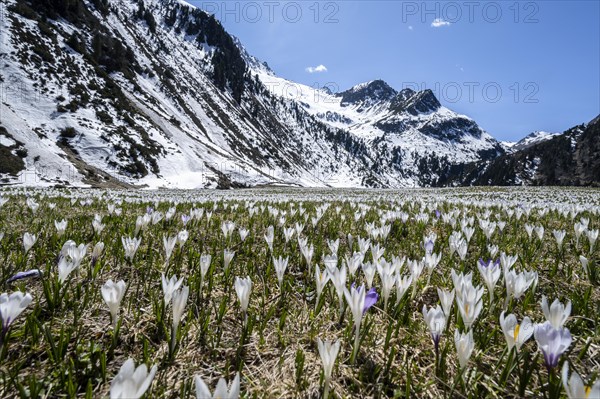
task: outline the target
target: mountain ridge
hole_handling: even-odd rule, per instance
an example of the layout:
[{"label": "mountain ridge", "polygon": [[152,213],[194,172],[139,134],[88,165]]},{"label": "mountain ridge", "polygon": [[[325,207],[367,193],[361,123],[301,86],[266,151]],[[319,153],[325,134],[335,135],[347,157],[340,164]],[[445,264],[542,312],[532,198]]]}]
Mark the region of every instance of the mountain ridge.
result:
[{"label": "mountain ridge", "polygon": [[[339,94],[302,85],[278,77],[267,64],[248,53],[239,39],[227,33],[218,20],[207,13],[179,0],[137,0],[133,1],[73,0],[66,3],[58,0],[7,0],[7,16],[0,24],[7,37],[0,44],[0,56],[5,67],[0,73],[1,82],[20,90],[0,104],[0,153],[7,162],[0,172],[0,180],[5,184],[167,188],[244,187],[268,184],[325,187],[402,187],[439,185],[443,170],[473,162],[488,162],[507,153],[501,145],[470,118],[443,107],[431,91],[396,90],[381,80],[366,82]],[[297,90],[291,94],[285,90],[291,86]]]},{"label": "mountain ridge", "polygon": [[443,185],[491,185],[500,186],[517,185],[584,186],[600,186],[600,115],[587,123],[575,126],[559,134],[554,134],[550,137],[539,140],[513,152],[504,155],[487,162],[475,162],[448,169],[441,173]]}]

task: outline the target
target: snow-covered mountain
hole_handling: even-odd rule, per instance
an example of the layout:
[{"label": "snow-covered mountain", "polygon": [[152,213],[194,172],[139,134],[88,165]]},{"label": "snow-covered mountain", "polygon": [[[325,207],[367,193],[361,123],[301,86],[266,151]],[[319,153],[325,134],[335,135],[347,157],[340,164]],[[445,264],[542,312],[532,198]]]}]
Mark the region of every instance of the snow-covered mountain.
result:
[{"label": "snow-covered mountain", "polygon": [[46,184],[188,188],[207,187],[235,187],[274,184],[309,186],[391,187],[439,185],[439,172],[453,165],[496,158],[505,152],[502,146],[471,119],[443,107],[430,91],[396,90],[380,80],[364,83],[337,94],[281,79],[264,63],[247,53],[238,39],[228,34],[215,18],[180,0],[6,0],[5,18],[1,18],[0,80],[4,91],[0,105],[0,172],[3,183],[42,185]]},{"label": "snow-covered mountain", "polygon": [[511,148],[514,150],[521,150],[538,143],[549,140],[556,136],[560,135],[562,133],[553,133],[542,131],[534,131],[522,139],[515,143],[515,145]]},{"label": "snow-covered mountain", "polygon": [[517,151],[522,150],[535,144],[549,140],[556,136],[560,135],[562,133],[553,133],[542,131],[534,131],[526,136],[520,140],[515,142],[510,142],[504,141],[500,143],[503,147],[507,153],[513,153]]}]

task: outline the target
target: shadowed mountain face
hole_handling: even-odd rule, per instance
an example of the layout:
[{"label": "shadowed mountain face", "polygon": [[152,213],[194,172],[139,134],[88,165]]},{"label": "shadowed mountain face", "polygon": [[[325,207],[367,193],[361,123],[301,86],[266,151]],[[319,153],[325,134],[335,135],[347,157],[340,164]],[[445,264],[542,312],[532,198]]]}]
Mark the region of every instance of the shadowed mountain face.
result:
[{"label": "shadowed mountain face", "polygon": [[338,96],[341,97],[341,106],[356,105],[368,106],[383,102],[389,101],[396,96],[397,92],[385,82],[381,80],[376,80],[364,84],[358,85],[346,91],[339,93]]},{"label": "shadowed mountain face", "polygon": [[449,167],[441,180],[440,184],[469,185],[554,185],[577,186],[600,186],[600,115],[586,125],[579,125],[551,138],[529,145],[524,148],[497,158],[489,162],[481,162]]},{"label": "shadowed mountain face", "polygon": [[[144,186],[158,188],[241,187],[270,184],[325,187],[399,187],[465,183],[464,172],[480,162],[493,162],[506,154],[502,146],[473,120],[443,107],[431,91],[396,90],[382,80],[363,83],[338,94],[298,85],[277,76],[268,66],[248,53],[238,39],[228,34],[213,16],[177,0],[139,0],[112,2],[105,0],[6,0],[6,16],[0,23],[4,40],[0,40],[1,82],[12,90],[0,106],[0,181],[7,184],[61,185],[116,187]],[[286,96],[280,88],[291,83],[302,89],[297,97]],[[592,162],[593,155],[581,151],[581,164]]]},{"label": "shadowed mountain face", "polygon": [[431,90],[428,89],[420,92],[415,92],[409,89],[405,89],[395,98],[391,108],[394,111],[399,113],[406,112],[414,116],[421,114],[426,114],[434,112],[440,109],[441,105]]}]

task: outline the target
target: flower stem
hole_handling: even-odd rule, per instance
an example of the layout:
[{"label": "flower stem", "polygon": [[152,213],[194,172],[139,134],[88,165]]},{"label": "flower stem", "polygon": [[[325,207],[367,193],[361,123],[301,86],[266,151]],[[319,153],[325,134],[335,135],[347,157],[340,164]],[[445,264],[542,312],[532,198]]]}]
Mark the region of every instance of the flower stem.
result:
[{"label": "flower stem", "polygon": [[360,325],[359,323],[356,327],[355,337],[352,355],[350,361],[351,364],[354,364],[358,351],[359,345],[360,339],[359,341],[360,335]]},{"label": "flower stem", "polygon": [[326,378],[324,382],[324,388],[323,399],[328,399],[330,388],[330,382],[328,378]]},{"label": "flower stem", "polygon": [[174,357],[176,343],[177,337],[177,326],[173,325],[172,326],[171,331],[170,350],[170,357]]}]

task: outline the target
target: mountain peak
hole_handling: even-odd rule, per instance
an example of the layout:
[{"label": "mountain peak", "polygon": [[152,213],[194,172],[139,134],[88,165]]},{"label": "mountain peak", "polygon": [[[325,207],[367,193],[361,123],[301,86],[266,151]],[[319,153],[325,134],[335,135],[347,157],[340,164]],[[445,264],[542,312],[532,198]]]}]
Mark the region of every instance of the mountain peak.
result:
[{"label": "mountain peak", "polygon": [[362,106],[370,106],[376,103],[388,101],[396,96],[397,92],[383,80],[379,79],[359,84],[337,95],[341,97],[341,105],[344,106],[359,104]]},{"label": "mountain peak", "polygon": [[394,99],[391,106],[391,109],[399,113],[406,112],[412,115],[416,116],[420,114],[425,114],[437,111],[441,106],[439,101],[430,89],[416,92],[408,88],[401,91]]},{"label": "mountain peak", "polygon": [[561,133],[553,133],[542,131],[534,131],[522,139],[517,142],[513,147],[514,150],[521,150],[531,146],[538,143],[549,140]]},{"label": "mountain peak", "polygon": [[274,71],[270,68],[267,62],[262,61],[257,58],[249,53],[243,45],[237,36],[231,34],[233,42],[239,50],[241,55],[243,59],[251,70],[256,71],[261,71],[266,73],[270,75],[274,75]]},{"label": "mountain peak", "polygon": [[[431,91],[396,90],[381,79],[366,82],[334,95],[326,86],[313,94],[290,99],[280,88],[293,83],[274,74],[266,65],[251,55],[237,38],[229,34],[213,15],[179,0],[139,0],[124,2],[70,0],[67,7],[57,0],[23,0],[27,7],[7,7],[10,18],[5,18],[2,25],[9,38],[1,43],[4,71],[32,83],[31,92],[41,87],[36,103],[3,102],[0,152],[8,154],[10,165],[0,164],[0,182],[23,182],[31,172],[44,170],[43,183],[120,187],[133,184],[156,188],[240,187],[269,184],[312,186],[393,187],[435,184],[446,167],[498,156],[497,143],[470,120],[446,110],[435,111],[440,105]],[[54,87],[64,87],[70,98],[56,95]],[[37,50],[41,42],[49,49],[31,56],[32,49]],[[51,71],[43,75],[30,72],[38,70]],[[61,172],[67,168],[74,173],[66,176]],[[395,104],[403,110],[398,113],[391,107]],[[60,25],[44,22],[62,20]],[[314,90],[300,84],[301,90]],[[282,171],[272,175],[265,170]],[[51,41],[47,32],[56,36]]]}]

